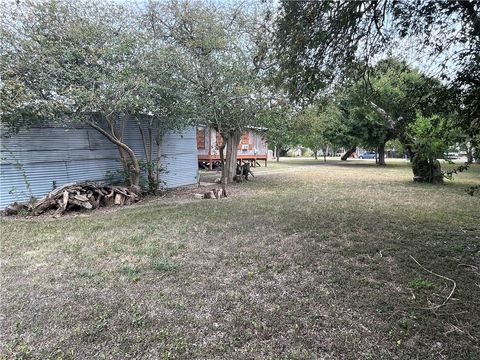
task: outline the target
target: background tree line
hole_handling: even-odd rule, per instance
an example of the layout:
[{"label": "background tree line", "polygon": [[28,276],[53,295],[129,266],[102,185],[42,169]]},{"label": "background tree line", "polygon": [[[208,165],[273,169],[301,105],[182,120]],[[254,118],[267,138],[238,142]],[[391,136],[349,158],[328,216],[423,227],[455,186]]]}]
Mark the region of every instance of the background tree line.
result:
[{"label": "background tree line", "polygon": [[[385,0],[372,2],[329,1],[233,2],[208,2],[192,0],[148,1],[128,4],[109,1],[28,0],[2,4],[0,71],[2,80],[0,88],[2,126],[14,132],[37,123],[54,122],[80,123],[92,127],[117,146],[124,173],[129,184],[138,188],[141,173],[146,172],[150,190],[158,188],[161,165],[160,144],[165,133],[198,124],[210,126],[224,137],[219,146],[222,162],[222,183],[224,188],[236,175],[236,151],[242,132],[249,126],[268,127],[267,141],[277,150],[294,145],[304,145],[315,152],[329,148],[359,146],[378,149],[379,165],[384,165],[385,144],[396,140],[410,156],[415,180],[441,183],[443,176],[438,159],[448,146],[458,142],[468,143],[470,159],[479,158],[480,110],[480,26],[478,1],[426,2]],[[144,147],[143,162],[125,142],[124,129],[132,124],[138,128]],[[405,61],[406,46],[415,51],[415,67]],[[420,54],[435,64],[435,72],[422,63]]]},{"label": "background tree line", "polygon": [[281,3],[274,21],[275,29],[272,55],[279,65],[274,81],[286,90],[291,100],[302,107],[314,107],[333,96],[343,114],[346,144],[379,148],[380,164],[384,164],[382,154],[386,140],[398,139],[410,156],[415,179],[428,182],[441,182],[443,177],[437,157],[441,157],[445,148],[459,141],[468,144],[469,161],[479,157],[480,125],[480,1],[451,1],[447,2],[402,0],[362,1],[285,1]]}]

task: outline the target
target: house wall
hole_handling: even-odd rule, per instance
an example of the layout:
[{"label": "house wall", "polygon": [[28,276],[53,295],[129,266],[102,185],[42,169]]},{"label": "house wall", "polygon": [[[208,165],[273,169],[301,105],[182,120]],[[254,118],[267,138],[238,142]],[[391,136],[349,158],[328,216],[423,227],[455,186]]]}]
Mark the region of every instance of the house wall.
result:
[{"label": "house wall", "polygon": [[207,155],[209,154],[209,150],[211,146],[210,131],[208,127],[204,126],[199,126],[196,128],[197,150],[198,155]]},{"label": "house wall", "polygon": [[[249,131],[242,135],[239,146],[237,151],[238,155],[267,155],[268,149],[264,137],[262,133],[252,129],[249,130]],[[248,149],[243,149],[243,145],[248,145]]]},{"label": "house wall", "polygon": [[[244,134],[243,134],[239,145],[237,149],[237,155],[267,155],[268,149],[263,133],[254,129],[250,129]],[[198,155],[220,155],[217,146],[217,133],[214,129],[210,129],[207,127],[205,127],[205,149],[199,149],[200,139],[200,135],[197,127],[197,143]],[[242,145],[248,145],[248,149],[243,149]]]},{"label": "house wall", "polygon": [[[37,127],[22,131],[10,137],[5,133],[1,134],[0,187],[0,209],[15,201],[26,201],[30,195],[25,182],[29,182],[33,196],[40,197],[52,190],[54,181],[56,186],[60,186],[66,183],[90,180],[99,181],[104,179],[107,171],[114,171],[121,168],[117,148],[102,135],[91,127]],[[169,133],[165,135],[161,145],[162,163],[167,170],[160,177],[169,188],[198,183],[196,141],[196,132],[193,126],[180,133]],[[141,136],[137,128],[131,121],[125,131],[125,141],[135,152],[139,157],[143,159],[143,149]]]}]

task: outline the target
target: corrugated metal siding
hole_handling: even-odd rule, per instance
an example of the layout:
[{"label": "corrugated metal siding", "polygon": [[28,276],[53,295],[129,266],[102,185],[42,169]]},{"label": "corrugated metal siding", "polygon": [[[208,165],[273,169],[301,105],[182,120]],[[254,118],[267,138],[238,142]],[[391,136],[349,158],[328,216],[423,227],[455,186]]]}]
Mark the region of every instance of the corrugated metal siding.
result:
[{"label": "corrugated metal siding", "polygon": [[[164,135],[161,144],[160,151],[162,156],[161,163],[167,171],[161,175],[161,179],[167,188],[182,186],[196,183],[198,178],[198,164],[196,144],[196,127],[189,127],[180,132],[170,132]],[[144,158],[144,153],[142,137],[137,124],[133,121],[127,122],[125,141],[140,158]],[[153,151],[154,156],[156,156],[156,146],[154,146]],[[145,135],[147,138],[147,133],[145,130]]]},{"label": "corrugated metal siding", "polygon": [[170,133],[165,136],[162,142],[161,150],[162,156],[162,162],[167,171],[161,177],[168,187],[184,186],[195,183],[198,179],[198,162],[196,146],[196,130],[193,126],[180,133]]},{"label": "corrugated metal siding", "polygon": [[[78,127],[72,128],[32,128],[10,137],[1,136],[0,185],[0,207],[2,208],[14,201],[26,201],[30,195],[25,183],[24,174],[28,180],[33,196],[41,197],[51,190],[54,182],[57,187],[69,182],[91,180],[98,181],[104,179],[107,171],[113,171],[120,168],[117,148],[102,135],[92,128]],[[162,163],[168,171],[161,176],[167,187],[174,187],[198,183],[196,141],[196,132],[193,126],[180,133],[169,133],[165,135],[161,145]],[[139,157],[143,158],[143,147],[141,137],[138,129],[133,122],[129,122],[126,131],[125,140],[134,150]]]}]

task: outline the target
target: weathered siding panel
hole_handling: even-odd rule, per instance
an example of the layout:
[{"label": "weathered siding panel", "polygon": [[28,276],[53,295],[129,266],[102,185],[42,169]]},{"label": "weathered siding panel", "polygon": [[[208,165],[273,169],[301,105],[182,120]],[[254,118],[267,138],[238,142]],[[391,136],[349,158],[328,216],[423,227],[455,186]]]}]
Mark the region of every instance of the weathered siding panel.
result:
[{"label": "weathered siding panel", "polygon": [[[239,145],[237,149],[237,155],[252,155],[250,156],[259,155],[267,155],[268,149],[267,145],[265,140],[264,131],[251,129],[244,134],[242,134],[242,138]],[[202,150],[198,150],[198,155],[207,155],[209,150],[211,155],[219,155],[219,151],[217,145],[217,134],[215,129],[210,129],[206,126],[206,133],[210,133],[210,136],[206,136],[209,140],[207,145],[210,149]],[[243,149],[242,145],[248,145],[248,149]]]},{"label": "weathered siding panel", "polygon": [[196,131],[195,127],[190,127],[179,133],[170,133],[165,136],[161,147],[162,159],[162,163],[168,171],[161,176],[167,187],[172,187],[188,185],[194,183],[193,180],[198,181],[198,163],[196,145]]},{"label": "weathered siding panel", "polygon": [[111,160],[87,160],[85,161],[60,161],[41,163],[36,163],[26,164],[21,168],[17,165],[9,164],[1,165],[0,200],[0,207],[3,207],[14,201],[23,201],[29,198],[29,194],[23,174],[25,173],[27,181],[30,185],[32,194],[36,197],[40,197],[52,190],[54,182],[57,187],[70,182],[89,180],[102,180],[108,170],[114,170],[120,164]]},{"label": "weathered siding panel", "polygon": [[198,126],[197,129],[196,137],[197,141],[197,149],[198,155],[208,155],[210,152],[210,132],[208,127],[204,126]]},{"label": "weathered siding panel", "polygon": [[118,149],[100,150],[93,151],[91,150],[50,150],[28,151],[18,151],[10,152],[3,148],[2,151],[1,165],[11,164],[15,164],[17,161],[21,163],[49,163],[56,159],[60,159],[66,161],[97,160],[104,160],[108,159],[114,161],[118,159]]},{"label": "weathered siding panel", "polygon": [[[167,171],[161,175],[161,179],[167,188],[182,186],[196,183],[198,178],[198,168],[196,142],[196,127],[190,127],[178,132],[169,132],[165,134],[162,140],[160,148],[161,156],[161,163]],[[142,137],[135,122],[132,121],[127,123],[127,129],[125,139],[126,143],[132,148],[139,158],[144,158],[144,151]],[[157,150],[155,145],[152,152],[156,157]],[[147,133],[145,130],[145,135],[147,138]]]},{"label": "weathered siding panel", "polygon": [[[28,180],[33,195],[37,197],[43,196],[52,189],[53,182],[58,186],[71,182],[90,180],[99,181],[104,179],[107,171],[113,171],[120,168],[117,148],[102,135],[93,129],[78,126],[74,128],[33,128],[8,137],[2,135],[1,139],[0,184],[0,207],[2,208],[14,201],[24,201],[28,199],[29,193],[25,183],[24,174]],[[174,187],[193,184],[198,182],[197,158],[195,134],[195,128],[191,127],[180,133],[170,133],[165,135],[161,145],[162,163],[168,171],[161,176],[167,187]],[[143,149],[141,137],[136,126],[131,121],[126,130],[125,140],[134,150],[139,157],[143,159]]]}]

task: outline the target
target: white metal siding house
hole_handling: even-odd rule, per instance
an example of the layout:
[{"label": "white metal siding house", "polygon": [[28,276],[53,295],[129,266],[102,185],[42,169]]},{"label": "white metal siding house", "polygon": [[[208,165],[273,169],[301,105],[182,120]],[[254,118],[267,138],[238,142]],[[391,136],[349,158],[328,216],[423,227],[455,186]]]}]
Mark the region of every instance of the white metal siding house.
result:
[{"label": "white metal siding house", "polygon": [[[52,190],[53,185],[60,186],[67,183],[90,180],[99,181],[104,179],[107,172],[121,168],[117,147],[96,130],[87,126],[72,126],[70,127],[36,127],[21,131],[17,134],[8,136],[4,131],[1,135],[0,190],[0,209],[13,202],[27,200],[30,194],[26,183],[29,182],[32,194],[36,197],[42,196]],[[196,128],[188,127],[184,131],[176,133],[166,133],[161,144],[162,164],[167,171],[160,175],[167,188],[196,184],[198,180],[198,169],[196,143]],[[125,141],[135,152],[139,158],[143,158],[143,150],[140,132],[135,127],[129,126],[125,131]]]}]

